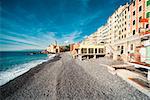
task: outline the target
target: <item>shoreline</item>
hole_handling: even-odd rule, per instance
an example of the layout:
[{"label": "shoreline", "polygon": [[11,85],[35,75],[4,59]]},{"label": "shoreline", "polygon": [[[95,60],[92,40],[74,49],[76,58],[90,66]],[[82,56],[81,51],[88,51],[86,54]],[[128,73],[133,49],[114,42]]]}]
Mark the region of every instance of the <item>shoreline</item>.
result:
[{"label": "shoreline", "polygon": [[41,70],[48,64],[52,64],[54,62],[59,60],[60,58],[60,56],[58,55],[49,60],[40,64],[39,64],[36,66],[32,68],[26,72],[19,76],[11,80],[5,84],[1,86],[0,87],[0,93],[2,98],[0,99],[4,99],[10,95],[11,95],[25,84],[29,82],[32,77]]},{"label": "shoreline", "polygon": [[[96,60],[82,61],[74,60],[68,53],[64,53],[59,56],[57,56],[53,59],[45,63],[41,64],[36,67],[32,68],[31,70],[8,83],[2,87],[0,87],[2,90],[0,94],[2,100],[27,100],[25,99],[32,100],[57,100],[76,99],[81,100],[85,99],[89,100],[100,99],[106,100],[104,99],[113,100],[119,99],[136,100],[149,100],[149,97],[132,86],[125,81],[120,78],[120,77],[110,74],[105,66],[103,66],[99,65],[100,60]],[[100,61],[106,61],[107,64],[107,59],[103,59]]]}]

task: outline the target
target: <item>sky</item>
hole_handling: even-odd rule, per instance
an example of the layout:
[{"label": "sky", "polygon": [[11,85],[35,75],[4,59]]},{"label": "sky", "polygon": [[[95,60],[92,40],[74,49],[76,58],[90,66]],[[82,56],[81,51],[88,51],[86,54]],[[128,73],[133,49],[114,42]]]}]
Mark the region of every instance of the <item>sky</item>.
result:
[{"label": "sky", "polygon": [[83,39],[94,32],[101,26],[107,22],[108,17],[112,15],[112,14],[119,6],[124,4],[130,0],[0,0],[0,51],[22,50],[31,49],[44,49],[49,45],[55,42],[56,40],[60,45],[64,45],[66,44],[79,42],[83,40]]}]

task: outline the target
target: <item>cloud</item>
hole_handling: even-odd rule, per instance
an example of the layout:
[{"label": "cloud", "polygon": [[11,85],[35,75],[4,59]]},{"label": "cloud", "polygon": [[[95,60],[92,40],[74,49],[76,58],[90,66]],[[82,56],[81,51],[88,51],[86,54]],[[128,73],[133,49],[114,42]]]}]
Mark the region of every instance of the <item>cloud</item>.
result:
[{"label": "cloud", "polygon": [[64,41],[64,43],[68,43],[67,44],[76,42],[75,39],[79,37],[81,37],[79,36],[83,33],[80,31],[75,31],[73,32],[69,33],[71,34],[65,34],[61,37],[64,37],[58,40],[60,44],[64,45],[63,44],[62,41]]},{"label": "cloud", "polygon": [[88,36],[86,35],[82,38],[86,39]]},{"label": "cloud", "polygon": [[[86,35],[88,35],[94,32],[99,27],[104,23],[106,18],[111,15],[116,7],[129,0],[109,0],[106,4],[105,2],[107,1],[103,0],[47,0],[45,3],[45,0],[38,0],[36,3],[35,0],[16,0],[10,1],[6,0],[2,0],[3,3],[1,11],[2,15],[0,18],[2,24],[1,27],[2,32],[0,33],[0,37],[2,43],[3,49],[9,49],[7,48],[14,49],[24,49],[25,47],[30,48],[46,48],[49,44],[54,43],[55,39],[59,44],[72,43],[77,42],[87,37]],[[107,7],[110,6],[112,7]]]},{"label": "cloud", "polygon": [[66,44],[68,44],[70,42],[67,40],[63,42]]},{"label": "cloud", "polygon": [[8,36],[8,35],[1,34],[1,37],[5,38],[3,39],[13,40],[17,42],[21,42],[30,44],[35,45],[39,46],[38,45],[38,44],[34,42],[30,41],[26,40],[28,39],[23,39],[12,36]]},{"label": "cloud", "polygon": [[[35,36],[30,36],[23,34],[21,34],[13,32],[9,32],[7,31],[8,34],[0,34],[0,40],[2,41],[1,46],[3,42],[3,44],[5,44],[9,45],[13,45],[14,47],[12,48],[16,48],[15,44],[16,45],[20,45],[21,48],[23,44],[24,45],[25,45],[31,48],[31,46],[35,47],[36,48],[43,48],[43,49],[45,48],[51,43],[56,40],[55,35],[55,33],[51,32],[43,33],[42,35],[42,32],[39,36],[33,37]],[[19,47],[18,49],[20,49]]]},{"label": "cloud", "polygon": [[[76,42],[75,39],[79,37],[80,37],[80,36],[82,32],[80,31],[75,31],[68,34],[63,34],[61,38],[56,36],[56,32],[51,32],[41,33],[37,36],[36,37],[23,34],[16,33],[14,32],[8,31],[6,32],[10,34],[0,34],[1,37],[0,38],[1,46],[6,48],[6,49],[10,48],[11,49],[22,49],[29,48],[27,49],[32,48],[37,49],[41,48],[39,49],[44,49],[49,45],[53,43],[55,42],[53,41],[57,41],[58,43],[58,44],[62,45]],[[7,47],[5,46],[6,44],[7,46]],[[65,42],[62,42],[63,41]]]}]

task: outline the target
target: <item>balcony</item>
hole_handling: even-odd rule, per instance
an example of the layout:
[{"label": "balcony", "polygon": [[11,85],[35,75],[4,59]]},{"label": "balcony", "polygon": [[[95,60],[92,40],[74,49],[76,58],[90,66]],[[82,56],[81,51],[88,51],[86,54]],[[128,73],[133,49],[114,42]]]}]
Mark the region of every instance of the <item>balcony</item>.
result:
[{"label": "balcony", "polygon": [[129,41],[133,41],[139,39],[140,39],[140,35],[138,34],[133,35],[131,37],[131,35],[126,38],[120,39],[116,38],[114,42],[114,44],[121,44],[125,43]]},{"label": "balcony", "polygon": [[127,38],[121,39],[117,38],[114,40],[114,44],[121,44],[127,42]]},{"label": "balcony", "polygon": [[140,35],[138,34],[137,34],[127,37],[127,41],[133,41],[139,39],[140,39]]},{"label": "balcony", "polygon": [[142,28],[144,29],[140,29],[140,36],[141,40],[146,40],[150,38],[150,29],[146,29]]}]

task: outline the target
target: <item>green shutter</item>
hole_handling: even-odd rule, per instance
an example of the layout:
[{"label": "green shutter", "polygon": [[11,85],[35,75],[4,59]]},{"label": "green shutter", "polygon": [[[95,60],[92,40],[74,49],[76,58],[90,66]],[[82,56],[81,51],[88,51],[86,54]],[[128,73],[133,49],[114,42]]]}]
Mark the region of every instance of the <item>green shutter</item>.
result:
[{"label": "green shutter", "polygon": [[149,6],[150,4],[150,0],[147,1],[147,6]]},{"label": "green shutter", "polygon": [[150,18],[150,12],[147,12],[146,14],[146,18]]}]

